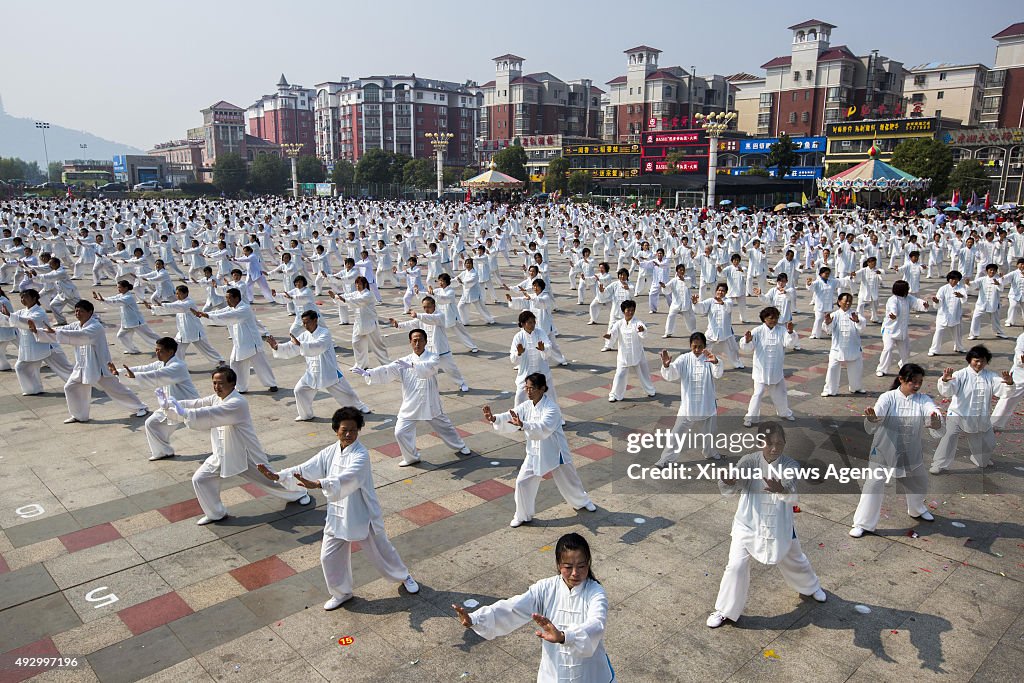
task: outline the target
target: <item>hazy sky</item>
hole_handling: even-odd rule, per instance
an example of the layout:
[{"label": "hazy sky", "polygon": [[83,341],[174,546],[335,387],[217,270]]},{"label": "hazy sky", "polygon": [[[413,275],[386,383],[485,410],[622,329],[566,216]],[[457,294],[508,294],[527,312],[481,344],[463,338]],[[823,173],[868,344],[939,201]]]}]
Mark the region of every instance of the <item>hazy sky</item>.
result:
[{"label": "hazy sky", "polygon": [[763,73],[758,66],[790,49],[788,26],[813,17],[833,24],[832,45],[846,44],[859,56],[876,49],[909,67],[931,61],[993,64],[995,43],[990,36],[1024,18],[1024,6],[1017,0],[931,0],[857,0],[853,2],[637,2],[602,0],[494,1],[495,10],[481,9],[486,3],[446,0],[320,1],[211,0],[144,3],[119,0],[3,1],[3,37],[0,41],[0,96],[8,113],[83,130],[145,149],[158,142],[183,137],[186,129],[201,124],[199,110],[222,98],[244,108],[273,89],[282,71],[290,82],[308,86],[342,77],[411,73],[444,80],[485,82],[493,78],[492,57],[511,52],[525,58],[525,71],[548,71],[565,80],[588,77],[603,88],[606,81],[625,72],[624,50],[643,43],[662,50],[660,65],[696,65],[698,73]]}]

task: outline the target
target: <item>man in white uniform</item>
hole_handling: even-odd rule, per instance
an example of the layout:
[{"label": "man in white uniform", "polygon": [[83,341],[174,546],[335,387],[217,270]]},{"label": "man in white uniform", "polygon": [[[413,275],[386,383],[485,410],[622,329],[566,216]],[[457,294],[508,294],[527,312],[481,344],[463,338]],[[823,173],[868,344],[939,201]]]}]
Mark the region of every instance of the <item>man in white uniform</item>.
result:
[{"label": "man in white uniform", "polygon": [[240,289],[230,288],[225,291],[226,308],[208,312],[192,309],[192,314],[199,318],[205,317],[215,324],[228,326],[232,344],[229,365],[238,378],[238,392],[247,393],[250,367],[254,368],[258,379],[273,393],[278,390],[276,381],[261,344],[262,334],[265,330],[256,319],[249,304],[243,302]]},{"label": "man in white uniform", "polygon": [[313,402],[317,391],[325,391],[333,397],[341,407],[354,406],[364,413],[370,413],[369,407],[361,401],[356,393],[339,371],[332,337],[328,328],[319,324],[319,314],[315,311],[307,310],[300,316],[304,330],[298,337],[289,334],[289,343],[279,343],[273,336],[266,338],[275,358],[290,358],[302,355],[306,364],[306,371],[294,387],[294,393],[298,415],[295,422],[308,421],[314,419]]},{"label": "man in white uniform", "polygon": [[14,369],[24,396],[38,395],[44,392],[39,370],[44,362],[65,382],[70,376],[73,368],[58,344],[38,341],[28,323],[33,322],[36,329],[48,326],[48,318],[46,312],[39,303],[40,297],[37,290],[30,288],[21,290],[20,300],[24,308],[18,311],[11,311],[5,307],[0,309],[0,326],[15,328],[18,334],[18,357]]}]

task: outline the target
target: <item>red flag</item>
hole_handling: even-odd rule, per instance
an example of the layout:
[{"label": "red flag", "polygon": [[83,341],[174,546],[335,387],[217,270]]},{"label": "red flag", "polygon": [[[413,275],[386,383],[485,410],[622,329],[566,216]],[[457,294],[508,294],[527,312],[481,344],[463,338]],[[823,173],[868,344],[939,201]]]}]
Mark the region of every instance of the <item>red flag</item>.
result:
[{"label": "red flag", "polygon": [[467,190],[465,198],[465,203],[470,203],[471,201],[471,192],[467,187]]},{"label": "red flag", "polygon": [[984,208],[986,211],[989,210],[990,206],[990,192],[986,192],[986,194],[984,200]]},{"label": "red flag", "polygon": [[905,200],[905,195],[901,193],[900,196],[900,204],[901,208],[905,208],[906,203]]}]

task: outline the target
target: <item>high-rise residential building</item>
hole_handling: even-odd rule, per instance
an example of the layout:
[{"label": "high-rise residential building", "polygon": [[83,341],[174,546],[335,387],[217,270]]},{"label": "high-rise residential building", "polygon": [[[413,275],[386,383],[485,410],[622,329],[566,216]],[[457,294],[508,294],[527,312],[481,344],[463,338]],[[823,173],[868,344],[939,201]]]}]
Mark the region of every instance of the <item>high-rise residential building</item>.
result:
[{"label": "high-rise residential building", "polygon": [[734,110],[737,114],[736,125],[737,130],[756,136],[758,132],[758,116],[761,104],[761,95],[764,91],[766,77],[740,72],[727,77],[727,81],[733,86]]},{"label": "high-rise residential building", "polygon": [[480,134],[482,145],[493,147],[508,146],[508,141],[529,136],[547,136],[596,137],[599,129],[601,89],[594,87],[590,78],[564,81],[548,72],[523,74],[523,58],[510,53],[492,59],[495,64],[495,79],[478,87],[483,100],[480,110]]},{"label": "high-rise residential building", "polygon": [[246,109],[249,135],[277,144],[302,144],[301,155],[311,155],[315,153],[314,110],[316,91],[299,85],[290,84],[282,73],[275,93],[263,96]]},{"label": "high-rise residential building", "polygon": [[445,164],[452,166],[469,166],[475,163],[475,141],[478,129],[478,95],[472,82],[458,83],[412,76],[375,76],[316,84],[314,111],[316,154],[328,164],[339,159],[356,163],[370,149],[381,149],[417,158],[433,157],[434,151],[425,133],[449,132],[454,136],[446,148]]},{"label": "high-rise residential building", "polygon": [[983,96],[980,120],[982,126],[988,128],[1017,128],[1024,127],[1024,22],[1018,22],[1006,28],[992,37],[997,42],[994,66],[987,74]]},{"label": "high-rise residential building", "polygon": [[983,94],[988,68],[981,64],[951,64],[935,62],[912,67],[905,81],[904,90],[909,117],[930,117],[959,120],[964,126],[974,126],[979,123],[982,109]]},{"label": "high-rise residential building", "polygon": [[202,110],[204,125],[187,130],[187,138],[191,140],[203,140],[202,161],[205,168],[211,168],[219,155],[230,153],[237,153],[245,160],[247,154],[245,126],[245,110],[233,104],[221,100]]},{"label": "high-rise residential building", "polygon": [[[904,117],[907,113],[903,97],[905,70],[902,64],[874,51],[867,55],[858,56],[845,45],[831,46],[831,31],[837,26],[815,19],[789,26],[793,38],[789,55],[775,57],[761,66],[765,71],[765,84],[760,94],[755,134],[775,137],[784,133],[794,136],[821,136],[826,124],[852,120]],[[740,128],[750,130],[750,122],[742,122]],[[752,91],[747,91],[745,97],[752,97]]]},{"label": "high-rise residential building", "polygon": [[604,105],[601,137],[608,141],[627,143],[637,142],[642,131],[662,131],[693,127],[694,114],[731,110],[734,104],[733,88],[723,75],[698,76],[678,66],[659,67],[658,62],[662,50],[642,45],[625,51],[627,58],[627,74],[608,81],[610,91]]}]

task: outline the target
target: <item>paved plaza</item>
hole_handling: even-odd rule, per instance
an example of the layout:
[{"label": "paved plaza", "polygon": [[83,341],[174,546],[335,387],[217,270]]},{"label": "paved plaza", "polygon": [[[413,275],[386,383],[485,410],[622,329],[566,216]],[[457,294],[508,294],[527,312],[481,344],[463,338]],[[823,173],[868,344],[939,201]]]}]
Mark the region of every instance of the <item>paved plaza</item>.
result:
[{"label": "paved plaza", "polygon": [[[223,523],[197,527],[200,512],[190,479],[211,448],[207,431],[175,432],[176,458],[149,463],[143,421],[98,393],[90,424],[63,424],[67,410],[59,379],[46,372],[44,396],[22,397],[13,372],[0,375],[0,650],[5,653],[0,681],[479,681],[520,683],[535,680],[541,648],[530,626],[490,642],[461,627],[450,606],[472,599],[484,604],[514,595],[555,572],[553,546],[560,535],[575,530],[587,537],[610,604],[605,645],[618,679],[625,683],[679,681],[1010,681],[1024,672],[1024,515],[1020,509],[1024,466],[1020,415],[999,435],[994,467],[971,493],[946,485],[927,497],[936,521],[918,523],[906,516],[900,486],[889,485],[878,534],[848,537],[857,494],[802,491],[795,523],[802,545],[829,598],[823,605],[788,590],[776,568],[753,564],[749,605],[738,623],[712,630],[706,627],[728,554],[736,499],[682,486],[678,491],[624,484],[622,425],[654,425],[678,407],[679,384],[657,378],[659,349],[688,350],[685,338],[661,339],[666,315],[647,315],[646,296],[639,298],[638,316],[650,326],[646,347],[658,394],[651,400],[635,385],[622,403],[606,401],[616,354],[600,352],[603,325],[588,327],[586,310],[568,292],[566,263],[553,265],[560,344],[572,364],[552,370],[574,463],[599,510],[573,512],[550,481],[541,485],[535,522],[511,530],[514,480],[525,451],[521,440],[496,433],[482,418],[481,407],[511,408],[514,374],[507,357],[517,312],[489,305],[499,324],[469,326],[482,351],[472,356],[454,339],[451,344],[472,391],[463,394],[445,374],[439,375],[444,407],[474,453],[455,455],[435,436],[420,432],[421,464],[402,469],[393,432],[401,385],[368,386],[352,374],[350,382],[373,410],[360,438],[369,449],[388,534],[422,588],[416,596],[379,577],[366,558],[354,554],[356,597],[334,612],[321,609],[328,595],[318,559],[326,502],[316,491],[315,507],[284,503],[237,479],[225,480],[223,498],[232,516]],[[254,382],[248,396],[259,436],[275,468],[297,464],[336,439],[328,423],[336,404],[321,393],[315,423],[296,423],[292,387],[305,367],[301,358],[272,362],[281,390],[273,395]],[[800,289],[802,350],[787,353],[790,399],[798,417],[834,418],[851,426],[893,379],[872,374],[881,344],[877,325],[869,326],[865,339],[867,396],[820,397],[829,341],[810,340],[807,291]],[[963,367],[962,356],[925,357],[935,316],[912,316],[913,360],[930,370],[923,390],[939,400],[934,383],[944,366]],[[753,385],[748,370],[727,370],[718,387],[720,414],[741,418]],[[338,327],[333,303],[325,295],[323,308],[345,368],[351,367],[350,327]],[[77,657],[77,667],[46,671],[14,666],[16,656]],[[292,321],[282,307],[256,303],[257,316],[280,339]],[[208,360],[192,354],[188,358],[200,395],[211,394]],[[988,338],[996,372],[1009,368],[1013,342]],[[384,330],[392,359],[409,352],[405,331]],[[401,291],[387,288],[380,316],[401,318]],[[149,319],[155,331],[174,336],[173,316]],[[223,328],[210,327],[210,339],[226,355],[229,347]],[[112,347],[116,365],[150,362]],[[964,440],[954,470],[971,471]],[[117,321],[117,311],[98,305],[105,322]],[[930,296],[942,282],[932,279],[922,287]],[[518,266],[501,270],[509,283]],[[738,334],[754,326],[733,321]]]}]

